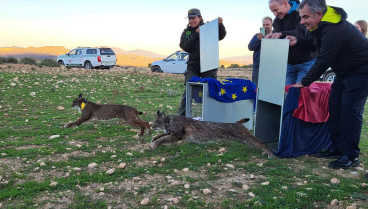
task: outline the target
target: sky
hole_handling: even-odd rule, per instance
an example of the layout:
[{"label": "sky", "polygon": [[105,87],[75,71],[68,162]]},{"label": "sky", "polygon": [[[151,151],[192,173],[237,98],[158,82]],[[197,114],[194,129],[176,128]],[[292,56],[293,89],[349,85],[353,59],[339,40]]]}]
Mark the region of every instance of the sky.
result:
[{"label": "sky", "polygon": [[[175,51],[180,50],[179,44],[181,34],[189,21],[185,18],[189,9],[194,8],[199,8],[205,21],[210,21],[221,16],[227,31],[227,35],[224,40],[220,41],[220,58],[250,55],[252,54],[247,47],[250,40],[259,30],[262,18],[266,16],[274,17],[268,7],[268,0],[204,0],[200,1],[188,0],[183,1],[167,0],[158,0],[154,1],[142,0],[66,0],[59,1],[51,0],[0,0],[0,47],[9,47],[13,46],[24,47],[57,46],[63,46],[70,49],[80,46],[101,46],[118,47],[125,50],[133,50],[137,49],[146,50],[163,55],[168,55]],[[327,0],[328,5],[344,8],[348,15],[348,21],[353,23],[360,19],[368,20],[368,2],[364,0]]]}]

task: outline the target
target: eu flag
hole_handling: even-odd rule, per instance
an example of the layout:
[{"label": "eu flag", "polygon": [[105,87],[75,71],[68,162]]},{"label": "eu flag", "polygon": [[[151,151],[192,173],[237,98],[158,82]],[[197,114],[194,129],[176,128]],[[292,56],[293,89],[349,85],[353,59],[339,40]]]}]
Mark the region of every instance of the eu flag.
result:
[{"label": "eu flag", "polygon": [[192,77],[189,82],[195,82],[208,83],[209,92],[209,96],[214,99],[221,102],[229,103],[241,100],[250,99],[256,99],[256,85],[252,81],[244,79],[229,78],[221,82],[216,79],[212,78],[206,78]]}]

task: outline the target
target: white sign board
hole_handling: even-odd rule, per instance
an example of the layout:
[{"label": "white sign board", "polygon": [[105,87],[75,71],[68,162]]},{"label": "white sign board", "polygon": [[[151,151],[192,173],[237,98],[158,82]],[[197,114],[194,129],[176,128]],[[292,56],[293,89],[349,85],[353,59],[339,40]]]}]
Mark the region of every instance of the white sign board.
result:
[{"label": "white sign board", "polygon": [[200,27],[200,55],[201,73],[212,70],[218,68],[219,68],[219,37],[218,18],[201,26]]},{"label": "white sign board", "polygon": [[262,39],[261,48],[259,74],[258,84],[259,92],[257,92],[258,96],[258,99],[264,101],[283,106],[285,86],[286,75],[287,65],[289,46],[289,40],[285,39]]}]

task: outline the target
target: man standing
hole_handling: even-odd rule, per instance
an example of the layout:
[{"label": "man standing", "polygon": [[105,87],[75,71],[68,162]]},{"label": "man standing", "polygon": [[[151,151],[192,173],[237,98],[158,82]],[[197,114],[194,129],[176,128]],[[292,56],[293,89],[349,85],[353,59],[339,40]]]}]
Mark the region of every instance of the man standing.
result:
[{"label": "man standing", "polygon": [[290,45],[298,48],[311,49],[315,49],[318,55],[316,61],[305,77],[294,87],[302,87],[310,85],[313,81],[317,80],[325,71],[329,66],[336,73],[336,77],[331,87],[331,92],[329,100],[329,111],[330,115],[328,121],[332,143],[331,148],[317,154],[317,157],[331,158],[338,157],[338,159],[329,163],[329,167],[346,169],[347,168],[357,166],[360,162],[358,157],[360,152],[359,144],[362,126],[364,107],[368,94],[368,39],[350,23],[346,20],[347,16],[346,12],[341,8],[326,6],[325,0],[304,0],[299,6],[298,10],[301,17],[301,24],[304,24],[307,29],[311,31],[311,39],[300,39],[290,36],[285,38],[290,39]]},{"label": "man standing", "polygon": [[[180,47],[185,51],[189,53],[189,59],[187,63],[187,68],[185,74],[184,86],[192,77],[196,76],[202,78],[210,77],[211,78],[217,78],[217,74],[218,68],[202,73],[201,74],[200,67],[200,39],[199,41],[200,26],[205,24],[203,18],[199,9],[193,8],[188,11],[188,20],[189,22],[186,28],[181,35],[180,42]],[[178,115],[182,116],[186,116],[186,92],[185,89],[182,96],[181,103],[178,110]],[[219,40],[223,40],[226,35],[226,30],[224,26],[222,17],[218,17],[219,29]]]},{"label": "man standing", "polygon": [[[271,11],[275,16],[273,25],[274,29],[273,33],[266,36],[266,38],[277,39],[284,38],[289,35],[297,37],[303,37],[307,35],[308,31],[304,26],[300,24],[300,19],[301,19],[297,10],[300,1],[274,0],[269,0],[269,7]],[[294,84],[301,81],[301,80],[305,75],[313,64],[315,60],[315,54],[307,50],[290,47],[289,49],[287,70],[286,79],[286,85]]]},{"label": "man standing", "polygon": [[248,49],[251,51],[255,51],[253,53],[253,65],[252,78],[252,82],[256,84],[256,86],[258,86],[258,82],[259,68],[260,57],[261,41],[264,36],[270,34],[272,31],[272,18],[268,17],[264,17],[266,18],[263,18],[262,22],[265,34],[259,33],[255,34],[248,45]]}]

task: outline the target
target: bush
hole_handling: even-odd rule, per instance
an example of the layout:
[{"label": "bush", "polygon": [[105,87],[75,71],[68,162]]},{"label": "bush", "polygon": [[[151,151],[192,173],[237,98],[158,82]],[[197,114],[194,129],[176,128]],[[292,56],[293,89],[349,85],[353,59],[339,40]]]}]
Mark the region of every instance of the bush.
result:
[{"label": "bush", "polygon": [[227,68],[239,68],[240,67],[239,64],[232,64]]},{"label": "bush", "polygon": [[0,64],[2,64],[6,63],[6,58],[4,57],[0,57]]},{"label": "bush", "polygon": [[57,67],[60,65],[55,61],[56,60],[51,59],[45,59],[41,61],[40,66]]},{"label": "bush", "polygon": [[17,58],[13,57],[8,57],[6,61],[8,63],[18,64],[19,62]]},{"label": "bush", "polygon": [[23,64],[36,65],[37,65],[37,63],[36,59],[29,57],[24,57],[26,58],[22,58],[20,62]]}]

